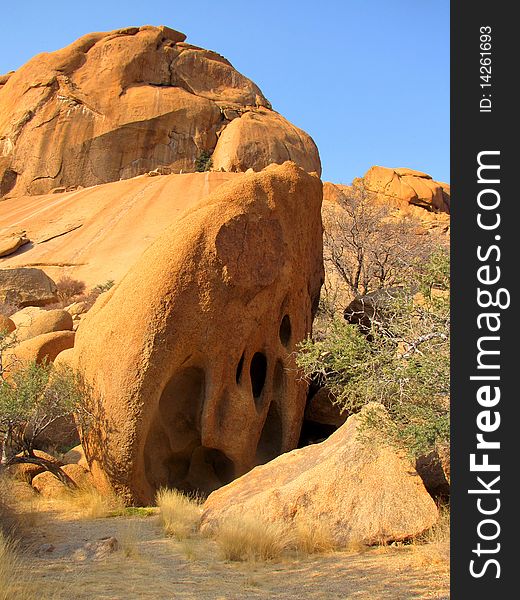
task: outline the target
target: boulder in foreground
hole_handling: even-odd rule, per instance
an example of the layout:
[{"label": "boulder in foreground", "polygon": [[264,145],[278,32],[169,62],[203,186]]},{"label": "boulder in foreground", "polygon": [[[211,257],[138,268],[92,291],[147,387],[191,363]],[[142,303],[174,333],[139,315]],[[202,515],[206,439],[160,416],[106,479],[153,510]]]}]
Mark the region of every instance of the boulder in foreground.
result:
[{"label": "boulder in foreground", "polygon": [[213,532],[228,520],[240,519],[246,516],[290,526],[294,522],[301,519],[313,526],[327,527],[335,544],[340,547],[359,542],[369,545],[412,538],[432,526],[437,520],[437,508],[411,463],[379,440],[361,441],[358,435],[360,416],[352,415],[346,423],[324,442],[289,452],[264,465],[257,467],[247,474],[211,494],[204,505],[201,525],[202,531]]}]

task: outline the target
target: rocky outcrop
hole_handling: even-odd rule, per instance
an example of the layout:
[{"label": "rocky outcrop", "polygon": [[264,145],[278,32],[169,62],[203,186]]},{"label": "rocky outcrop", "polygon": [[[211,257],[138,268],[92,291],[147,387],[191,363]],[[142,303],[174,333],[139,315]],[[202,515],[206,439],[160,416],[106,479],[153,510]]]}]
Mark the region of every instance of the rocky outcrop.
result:
[{"label": "rocky outcrop", "polygon": [[30,240],[23,234],[12,234],[0,238],[0,258],[10,255],[17,251],[20,247],[30,242]]},{"label": "rocky outcrop", "polygon": [[411,463],[379,440],[376,434],[371,441],[364,441],[358,436],[359,416],[354,415],[326,441],[287,453],[265,465],[257,467],[247,474],[211,494],[204,505],[201,526],[203,532],[215,532],[226,520],[238,521],[246,515],[259,521],[275,522],[289,529],[301,519],[312,527],[326,528],[336,546],[343,547],[355,541],[368,545],[408,539],[421,533],[433,525],[437,518],[437,508]]},{"label": "rocky outcrop", "polygon": [[344,198],[366,193],[375,202],[389,207],[392,211],[394,218],[411,218],[420,225],[422,230],[426,233],[432,233],[441,237],[449,235],[450,225],[450,184],[434,181],[431,176],[421,172],[403,168],[394,169],[384,167],[372,166],[362,178],[355,178],[351,186],[336,184],[328,182],[324,182],[324,206],[331,207],[337,206]]},{"label": "rocky outcrop", "polygon": [[297,445],[305,405],[307,385],[292,373],[294,346],[309,333],[323,277],[321,207],[322,183],[290,162],[280,166],[272,166],[258,174],[246,174],[222,187],[179,219],[142,256],[123,279],[92,307],[78,331],[72,362],[91,388],[95,425],[83,445],[98,487],[111,486],[128,502],[146,504],[152,502],[156,491],[163,486],[208,492]]},{"label": "rocky outcrop", "polygon": [[73,323],[72,316],[65,310],[55,309],[57,310],[42,310],[36,314],[30,323],[18,327],[16,331],[16,341],[21,342],[43,334],[62,331],[72,331],[73,327]]},{"label": "rocky outcrop", "polygon": [[[251,167],[258,170],[271,163],[291,159],[311,171],[320,172],[319,156],[311,139],[272,110],[269,103],[255,84],[235,70],[228,60],[216,53],[186,43],[184,34],[165,27],[143,26],[86,35],[64,49],[38,55],[8,77],[0,87],[0,196],[20,196],[47,193],[56,188],[66,191],[72,186],[87,186],[134,177],[164,166],[175,172],[194,172],[197,159],[205,152],[230,158],[218,163],[243,170]],[[225,132],[230,124],[248,135],[263,132],[257,139],[258,154],[251,158],[249,137],[245,142]],[[256,123],[253,128],[236,124],[243,120]],[[221,135],[226,151],[219,149]]]},{"label": "rocky outcrop", "polygon": [[22,307],[27,306],[42,306],[53,303],[57,301],[57,289],[53,280],[40,269],[34,268],[15,268],[11,269],[0,269],[0,301]]},{"label": "rocky outcrop", "polygon": [[369,191],[398,203],[405,203],[421,207],[434,212],[450,213],[450,188],[449,184],[434,181],[431,176],[425,173],[405,168],[399,168],[395,169],[377,166],[372,166],[362,178],[362,185]]},{"label": "rocky outcrop", "polygon": [[28,236],[33,242],[22,254],[18,253],[0,259],[0,267],[16,268],[31,264],[38,264],[57,282],[64,276],[84,281],[88,289],[110,280],[119,281],[137,260],[145,249],[187,209],[194,206],[227,181],[240,178],[242,174],[218,172],[174,174],[150,178],[145,176],[61,194],[7,199],[2,201],[0,212],[0,232],[12,230],[13,224],[22,219]]}]

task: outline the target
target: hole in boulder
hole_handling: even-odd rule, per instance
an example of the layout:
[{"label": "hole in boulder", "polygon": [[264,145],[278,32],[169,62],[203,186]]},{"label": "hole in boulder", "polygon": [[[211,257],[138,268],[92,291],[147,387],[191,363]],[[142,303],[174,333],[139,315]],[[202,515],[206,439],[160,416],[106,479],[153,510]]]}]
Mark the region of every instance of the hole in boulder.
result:
[{"label": "hole in boulder", "polygon": [[237,365],[236,374],[236,383],[239,384],[241,379],[243,369],[244,359],[244,353],[243,353]]},{"label": "hole in boulder", "polygon": [[285,373],[282,361],[277,361],[273,379],[273,397],[259,441],[257,449],[256,458],[258,464],[263,464],[282,454],[283,436],[282,403],[285,392]]},{"label": "hole in boulder", "polygon": [[253,355],[250,367],[250,374],[253,397],[256,399],[260,398],[265,384],[267,372],[267,360],[265,354],[258,352]]},{"label": "hole in boulder", "polygon": [[308,420],[303,420],[298,447],[299,448],[325,441],[329,437],[337,430],[337,426],[320,423]]},{"label": "hole in boulder", "polygon": [[233,462],[222,452],[216,449],[200,446],[193,451],[189,469],[184,487],[185,490],[198,492],[207,495],[218,488],[231,482],[235,477],[235,471]]},{"label": "hole in boulder", "polygon": [[291,339],[292,331],[290,317],[286,314],[283,318],[280,325],[279,333],[280,341],[286,348],[289,344]]},{"label": "hole in boulder", "polygon": [[164,487],[183,489],[183,483],[189,470],[191,458],[195,449],[201,445],[200,432],[200,415],[204,398],[205,374],[203,370],[195,367],[188,367],[173,376],[163,390],[155,417],[150,427],[144,450],[144,458],[146,478],[154,490]]}]

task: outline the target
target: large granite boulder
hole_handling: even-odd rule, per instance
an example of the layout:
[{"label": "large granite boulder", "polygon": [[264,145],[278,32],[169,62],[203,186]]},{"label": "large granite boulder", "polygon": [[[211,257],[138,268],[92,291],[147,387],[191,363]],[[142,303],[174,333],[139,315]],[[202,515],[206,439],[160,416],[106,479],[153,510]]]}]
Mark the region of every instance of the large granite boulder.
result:
[{"label": "large granite boulder", "polygon": [[292,355],[296,344],[310,332],[323,277],[321,208],[322,188],[320,180],[290,163],[269,167],[260,173],[246,174],[223,186],[178,220],[144,254],[118,285],[98,300],[79,327],[72,361],[92,390],[94,426],[83,442],[97,486],[111,486],[129,502],[146,504],[153,502],[156,491],[163,486],[208,492],[297,445],[306,401],[306,385],[296,374]]},{"label": "large granite boulder", "polygon": [[[0,197],[42,194],[57,188],[66,190],[72,186],[90,186],[132,177],[165,166],[172,172],[191,172],[196,170],[196,162],[203,152],[212,153],[218,144],[219,137],[229,124],[255,114],[255,121],[278,124],[271,134],[267,131],[257,140],[260,147],[274,148],[274,152],[260,150],[252,165],[244,152],[227,147],[225,155],[240,156],[240,168],[244,170],[251,166],[258,170],[271,163],[291,159],[311,171],[320,171],[319,155],[311,139],[274,112],[258,87],[218,54],[186,43],[184,34],[165,27],[142,26],[86,35],[67,47],[55,52],[39,54],[15,72],[4,78],[0,90]],[[282,156],[279,149],[284,146],[288,149]],[[240,146],[240,139],[232,144]]]}]

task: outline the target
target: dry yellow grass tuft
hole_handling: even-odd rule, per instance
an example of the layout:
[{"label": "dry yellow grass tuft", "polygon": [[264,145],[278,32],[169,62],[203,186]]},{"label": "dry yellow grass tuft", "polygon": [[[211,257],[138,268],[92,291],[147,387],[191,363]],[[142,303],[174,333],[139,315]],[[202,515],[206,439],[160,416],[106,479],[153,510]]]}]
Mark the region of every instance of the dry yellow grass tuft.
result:
[{"label": "dry yellow grass tuft", "polygon": [[413,546],[415,553],[415,562],[420,566],[440,566],[448,570],[450,565],[450,509],[449,504],[438,504],[439,514],[439,518],[436,524],[420,536],[413,540],[411,545]]},{"label": "dry yellow grass tuft", "polygon": [[0,531],[0,600],[29,600],[34,598],[29,589],[23,577],[25,570],[22,561],[17,553],[16,545],[12,540],[8,538]]},{"label": "dry yellow grass tuft", "polygon": [[156,499],[157,505],[160,510],[160,519],[166,534],[180,540],[186,539],[194,534],[198,529],[202,510],[199,498],[188,496],[177,490],[161,489],[158,493]]},{"label": "dry yellow grass tuft", "polygon": [[322,519],[317,522],[311,522],[300,515],[295,518],[294,522],[293,537],[295,550],[300,554],[304,554],[327,553],[335,550],[335,546],[330,528],[325,519]]},{"label": "dry yellow grass tuft", "polygon": [[139,521],[123,518],[118,521],[116,537],[119,543],[119,551],[127,558],[138,559],[141,555],[139,545],[142,539],[141,523]]},{"label": "dry yellow grass tuft", "polygon": [[282,554],[292,543],[292,536],[288,535],[287,529],[279,524],[266,522],[256,518],[245,516],[239,519],[231,519],[223,523],[216,532],[215,539],[220,549],[222,555],[226,560],[237,561],[266,561],[279,558]]}]

